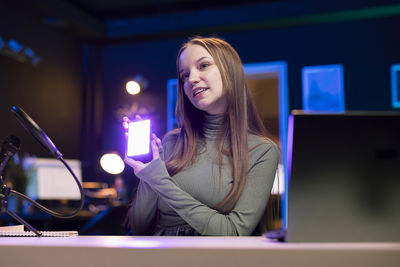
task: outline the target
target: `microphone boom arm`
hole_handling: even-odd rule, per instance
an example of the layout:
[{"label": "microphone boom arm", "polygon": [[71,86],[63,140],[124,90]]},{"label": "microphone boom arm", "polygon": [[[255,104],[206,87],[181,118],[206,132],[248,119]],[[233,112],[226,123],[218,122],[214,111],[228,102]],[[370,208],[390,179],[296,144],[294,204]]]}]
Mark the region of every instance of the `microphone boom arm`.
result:
[{"label": "microphone boom arm", "polygon": [[[81,183],[71,168],[66,162],[54,144],[50,139],[32,119],[21,109],[17,106],[12,106],[12,111],[23,126],[26,129],[36,138],[38,142],[56,158],[61,161],[71,174],[78,186],[80,193],[81,199],[79,208],[70,214],[64,214],[50,210],[42,205],[21,193],[10,189],[3,181],[2,176],[3,169],[11,154],[4,155],[4,166],[0,166],[0,211],[5,210],[8,214],[31,230],[38,236],[42,236],[42,234],[31,226],[16,214],[8,209],[8,195],[14,195],[28,201],[38,208],[48,213],[53,216],[60,218],[71,218],[78,214],[83,208],[85,200],[85,194]],[[12,146],[7,146],[5,150],[12,148],[14,154],[19,148],[19,142],[18,138],[10,137],[7,141],[7,145],[14,145]]]}]

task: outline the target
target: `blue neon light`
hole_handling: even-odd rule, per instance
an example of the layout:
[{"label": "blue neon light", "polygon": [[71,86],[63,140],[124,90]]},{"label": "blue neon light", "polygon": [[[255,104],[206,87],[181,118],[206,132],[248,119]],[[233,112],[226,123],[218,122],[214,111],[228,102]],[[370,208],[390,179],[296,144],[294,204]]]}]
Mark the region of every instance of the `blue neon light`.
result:
[{"label": "blue neon light", "polygon": [[22,50],[23,46],[24,45],[19,44],[17,41],[13,40],[9,40],[8,43],[9,48],[13,51],[13,52],[18,53]]},{"label": "blue neon light", "polygon": [[167,131],[170,131],[178,127],[177,122],[175,115],[175,109],[177,98],[177,90],[178,82],[176,78],[172,78],[174,79],[169,79],[167,82]]},{"label": "blue neon light", "polygon": [[400,64],[396,64],[391,66],[391,82],[392,102],[392,107],[395,108],[400,108]]}]

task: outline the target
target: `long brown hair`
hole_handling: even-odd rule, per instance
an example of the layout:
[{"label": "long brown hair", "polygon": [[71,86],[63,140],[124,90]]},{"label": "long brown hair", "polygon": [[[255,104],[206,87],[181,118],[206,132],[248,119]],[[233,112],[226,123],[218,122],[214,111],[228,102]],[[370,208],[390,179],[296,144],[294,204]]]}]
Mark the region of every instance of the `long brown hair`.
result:
[{"label": "long brown hair", "polygon": [[[228,106],[224,121],[221,127],[220,135],[217,139],[217,142],[220,174],[221,173],[222,159],[223,154],[227,155],[231,162],[233,175],[233,182],[231,190],[221,202],[217,204],[215,208],[224,213],[229,213],[237,202],[245,185],[248,171],[248,133],[262,136],[266,136],[266,131],[253,103],[245,78],[244,72],[241,60],[239,56],[232,46],[222,39],[213,37],[194,37],[185,42],[180,49],[177,56],[178,89],[176,109],[176,116],[180,129],[177,141],[172,152],[167,160],[166,166],[171,176],[181,171],[192,164],[203,139],[203,112],[194,107],[184,92],[183,82],[180,77],[179,72],[179,61],[181,53],[188,47],[192,45],[199,45],[206,49],[213,59],[221,74],[222,82],[228,101]],[[229,148],[224,147],[224,142],[227,137],[230,145]]]}]

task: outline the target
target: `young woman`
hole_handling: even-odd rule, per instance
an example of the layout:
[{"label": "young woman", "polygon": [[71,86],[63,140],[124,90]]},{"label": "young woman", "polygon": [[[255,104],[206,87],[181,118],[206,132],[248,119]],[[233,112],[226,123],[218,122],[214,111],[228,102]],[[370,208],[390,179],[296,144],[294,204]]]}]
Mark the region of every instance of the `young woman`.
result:
[{"label": "young woman", "polygon": [[178,96],[176,108],[176,116],[180,127],[167,134],[162,141],[153,135],[152,145],[153,161],[145,164],[126,157],[125,162],[132,167],[140,182],[129,215],[131,230],[134,235],[224,235],[228,236],[251,235],[264,213],[273,183],[280,155],[278,148],[271,140],[265,137],[265,130],[253,104],[246,82],[241,61],[235,50],[224,39],[197,37],[191,39],[182,46],[177,55],[178,87]]}]

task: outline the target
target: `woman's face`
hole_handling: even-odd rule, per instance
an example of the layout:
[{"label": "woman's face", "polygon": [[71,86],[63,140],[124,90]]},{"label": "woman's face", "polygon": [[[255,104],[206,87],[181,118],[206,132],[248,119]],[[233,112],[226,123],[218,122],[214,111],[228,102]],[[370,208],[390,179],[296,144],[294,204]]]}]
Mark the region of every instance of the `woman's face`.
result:
[{"label": "woman's face", "polygon": [[228,104],[228,102],[222,82],[221,74],[211,55],[207,51],[206,49],[199,45],[189,45],[181,54],[179,58],[179,76],[183,83],[184,91],[186,95],[195,107],[212,115],[221,114],[226,112]]}]

